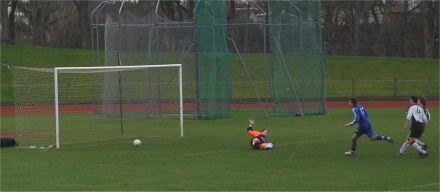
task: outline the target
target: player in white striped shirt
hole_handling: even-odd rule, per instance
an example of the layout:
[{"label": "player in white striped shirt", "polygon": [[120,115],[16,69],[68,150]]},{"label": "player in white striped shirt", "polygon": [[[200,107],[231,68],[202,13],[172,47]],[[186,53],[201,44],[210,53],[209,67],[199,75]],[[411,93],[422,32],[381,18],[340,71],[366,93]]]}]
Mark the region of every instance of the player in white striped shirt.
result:
[{"label": "player in white striped shirt", "polygon": [[397,154],[398,155],[403,155],[408,147],[411,145],[412,146],[418,151],[421,153],[421,157],[425,158],[428,154],[429,153],[422,149],[420,145],[415,142],[415,139],[420,138],[421,135],[423,131],[424,125],[427,121],[427,118],[424,112],[423,108],[417,105],[418,98],[415,96],[411,96],[410,100],[410,104],[411,104],[408,109],[406,117],[405,129],[407,130],[408,128],[408,123],[411,123],[410,131],[408,136],[405,142],[402,146]]},{"label": "player in white striped shirt", "polygon": [[[431,116],[427,108],[426,107],[426,98],[422,95],[418,97],[418,101],[417,104],[423,109],[425,114],[427,118],[427,121],[430,121]],[[426,151],[426,148],[429,146],[418,139],[415,139],[415,142],[420,145],[422,149]],[[422,130],[422,135],[426,129],[426,124],[428,123],[425,123]],[[419,153],[419,155],[422,155],[422,153]]]}]

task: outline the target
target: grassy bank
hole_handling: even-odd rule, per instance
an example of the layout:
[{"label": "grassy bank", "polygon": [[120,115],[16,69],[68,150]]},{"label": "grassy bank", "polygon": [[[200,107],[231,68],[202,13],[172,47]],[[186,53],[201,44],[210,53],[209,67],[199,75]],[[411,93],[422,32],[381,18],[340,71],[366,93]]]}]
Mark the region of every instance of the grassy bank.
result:
[{"label": "grassy bank", "polygon": [[[346,98],[354,95],[358,97],[379,98],[402,98],[412,95],[424,94],[432,98],[438,98],[439,94],[439,61],[435,59],[403,58],[369,57],[347,56],[325,56],[326,88],[326,97],[329,99],[337,99]],[[12,46],[2,45],[1,50],[1,63],[14,66],[39,67],[45,67],[50,68],[68,66],[92,66],[91,50],[56,49],[52,48],[21,46]],[[271,72],[270,55],[265,58],[263,54],[241,54],[251,78],[255,85],[260,98],[271,98],[271,80],[270,76]],[[250,84],[248,77],[238,55],[232,53],[229,74],[231,84],[231,94],[234,99],[239,99],[256,98]],[[1,65],[1,103],[12,103],[14,100],[12,82],[13,78],[11,72],[6,66]],[[174,55],[165,53],[161,55],[163,63],[175,63]],[[189,53],[186,62],[190,63],[193,56]],[[104,55],[100,57],[104,60]],[[105,63],[102,59],[101,63]]]}]

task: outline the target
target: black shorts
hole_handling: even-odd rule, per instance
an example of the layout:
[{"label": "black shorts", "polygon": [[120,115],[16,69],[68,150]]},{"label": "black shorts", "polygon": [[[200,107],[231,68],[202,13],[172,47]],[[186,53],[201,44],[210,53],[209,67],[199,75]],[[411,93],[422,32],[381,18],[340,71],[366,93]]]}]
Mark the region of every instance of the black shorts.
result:
[{"label": "black shorts", "polygon": [[251,145],[253,149],[259,149],[260,143],[259,141],[257,142],[253,145],[253,140],[256,138],[252,138],[250,142],[250,146]]},{"label": "black shorts", "polygon": [[414,122],[416,123],[412,123],[411,126],[409,134],[409,137],[418,138],[420,138],[422,133],[423,133],[423,124],[418,122]]}]

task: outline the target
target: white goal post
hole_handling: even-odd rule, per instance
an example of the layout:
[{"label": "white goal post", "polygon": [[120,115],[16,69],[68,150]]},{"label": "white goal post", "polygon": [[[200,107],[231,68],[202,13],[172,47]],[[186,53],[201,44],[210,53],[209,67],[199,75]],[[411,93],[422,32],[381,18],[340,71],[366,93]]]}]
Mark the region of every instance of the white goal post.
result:
[{"label": "white goal post", "polygon": [[[140,70],[147,69],[174,68],[178,67],[178,71],[179,101],[179,114],[180,136],[183,137],[183,101],[182,78],[182,64],[165,64],[163,65],[150,65],[128,66],[111,66],[89,67],[58,67],[54,68],[54,79],[55,101],[55,118],[56,128],[55,132],[56,138],[56,147],[59,148],[60,146],[60,109],[59,86],[59,73],[92,73],[113,72],[117,72],[117,73],[142,69]],[[156,101],[162,97],[163,92],[159,92],[153,100]],[[143,87],[138,85],[133,89],[139,89]],[[132,103],[128,103],[125,100],[126,104],[134,104]],[[119,114],[121,115],[121,122],[123,114]],[[102,101],[101,105],[104,103]],[[121,83],[121,80],[118,81]],[[151,107],[155,108],[156,106]],[[121,105],[121,103],[118,104]],[[156,103],[153,104],[156,105]]]}]

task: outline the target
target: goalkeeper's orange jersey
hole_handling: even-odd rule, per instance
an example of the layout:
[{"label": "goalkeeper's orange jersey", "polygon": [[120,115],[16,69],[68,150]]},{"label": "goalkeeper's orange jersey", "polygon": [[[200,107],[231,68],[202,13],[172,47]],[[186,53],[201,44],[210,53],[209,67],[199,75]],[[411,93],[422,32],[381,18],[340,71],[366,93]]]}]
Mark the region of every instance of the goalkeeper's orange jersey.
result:
[{"label": "goalkeeper's orange jersey", "polygon": [[259,133],[261,132],[257,131],[250,129],[249,131],[248,129],[248,134],[253,138],[259,137],[257,136],[261,134]]},{"label": "goalkeeper's orange jersey", "polygon": [[261,142],[259,143],[265,143],[265,135],[261,134],[261,132],[253,130],[253,128],[252,127],[248,127],[247,130],[248,134],[253,138],[259,138],[257,139]]}]

